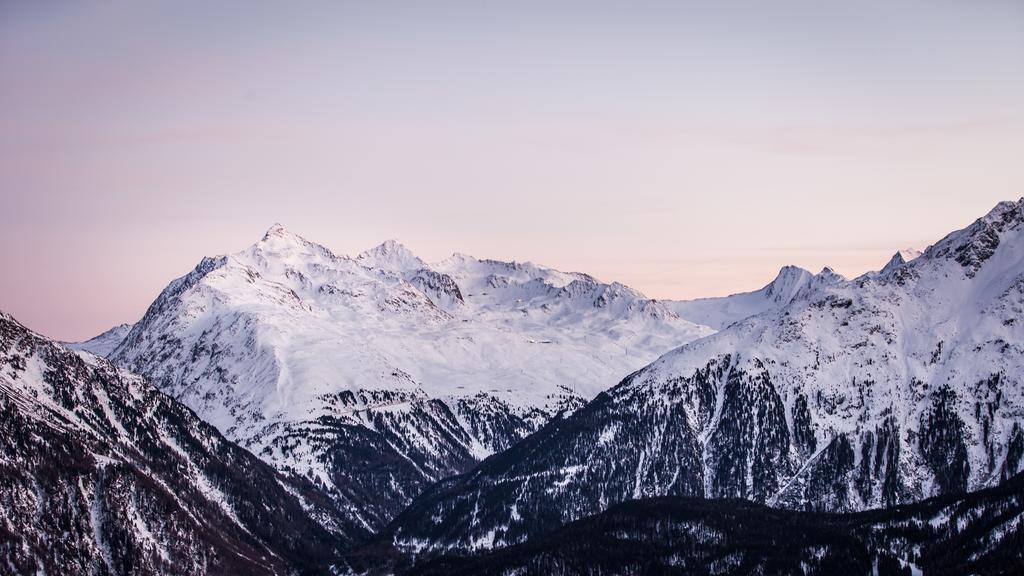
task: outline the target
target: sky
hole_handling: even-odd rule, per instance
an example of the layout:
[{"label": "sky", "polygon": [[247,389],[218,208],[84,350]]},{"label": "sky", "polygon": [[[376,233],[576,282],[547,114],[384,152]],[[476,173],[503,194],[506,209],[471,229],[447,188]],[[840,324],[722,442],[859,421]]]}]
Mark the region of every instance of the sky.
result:
[{"label": "sky", "polygon": [[694,298],[758,289],[787,263],[817,271],[827,265],[850,277],[882,266],[898,248],[927,245],[987,212],[997,201],[1024,197],[1024,3],[1019,0],[589,2],[351,2],[1,1],[0,18],[0,307],[46,335],[69,340],[88,338],[118,323],[136,321],[168,281],[189,271],[203,256],[234,252],[254,243],[275,222],[340,254],[355,254],[393,237],[429,261],[457,253],[538,263],[620,281],[658,298]]}]

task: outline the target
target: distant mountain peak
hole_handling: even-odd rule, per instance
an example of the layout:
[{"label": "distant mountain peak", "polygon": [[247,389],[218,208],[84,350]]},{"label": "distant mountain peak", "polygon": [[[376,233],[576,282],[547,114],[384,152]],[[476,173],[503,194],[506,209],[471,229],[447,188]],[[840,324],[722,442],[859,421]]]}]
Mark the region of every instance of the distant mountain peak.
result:
[{"label": "distant mountain peak", "polygon": [[124,323],[111,328],[99,335],[85,341],[62,343],[67,347],[74,350],[82,350],[104,357],[110,354],[124,339],[134,326],[133,324]]},{"label": "distant mountain peak", "polygon": [[813,274],[806,270],[797,266],[787,265],[782,268],[776,278],[762,290],[766,297],[780,304],[786,304],[801,295],[819,288],[845,281],[845,277],[835,272],[831,268],[826,266],[817,274]]},{"label": "distant mountain peak", "polygon": [[799,279],[799,278],[812,275],[809,271],[801,267],[794,265],[784,265],[779,271],[775,279],[772,283],[773,284],[780,282],[784,283],[794,279]]},{"label": "distant mountain peak", "polygon": [[922,255],[923,251],[912,247],[908,247],[900,250],[896,253],[906,262],[909,262],[917,258]]},{"label": "distant mountain peak", "polygon": [[356,257],[357,261],[370,267],[381,268],[396,272],[406,272],[413,271],[427,267],[426,263],[400,242],[394,239],[388,239],[377,246],[363,252]]},{"label": "distant mountain peak", "polygon": [[258,243],[252,246],[249,250],[261,253],[265,256],[279,257],[286,256],[304,256],[315,255],[330,259],[337,258],[329,249],[322,245],[311,241],[287,229],[279,223],[275,223],[267,231]]},{"label": "distant mountain peak", "polygon": [[411,251],[398,240],[392,238],[386,240],[371,250],[372,252],[387,253],[394,253],[398,252],[403,253],[407,253]]},{"label": "distant mountain peak", "polygon": [[918,258],[922,253],[921,251],[913,248],[904,248],[896,252],[882,269],[880,274],[887,275],[892,273],[906,264]]},{"label": "distant mountain peak", "polygon": [[907,260],[903,257],[902,251],[897,251],[883,268],[880,273],[884,275],[890,274],[901,267],[906,264]]},{"label": "distant mountain peak", "polygon": [[292,244],[307,245],[314,244],[303,237],[287,229],[279,223],[275,223],[267,230],[261,239],[261,243],[276,242],[284,242]]},{"label": "distant mountain peak", "polygon": [[716,329],[721,329],[743,319],[787,305],[794,300],[824,287],[843,282],[847,279],[826,266],[816,275],[798,266],[788,265],[782,267],[772,281],[758,290],[721,297],[706,298],[688,301],[669,301],[665,304],[680,318]]},{"label": "distant mountain peak", "polygon": [[841,282],[846,280],[846,277],[836,272],[830,267],[826,266],[817,274],[813,278],[815,285],[826,285]]},{"label": "distant mountain peak", "polygon": [[263,237],[263,240],[267,240],[272,237],[277,236],[281,236],[288,233],[282,224],[278,223],[274,223],[266,232]]},{"label": "distant mountain peak", "polygon": [[808,271],[795,265],[788,265],[781,268],[775,279],[763,289],[766,295],[777,302],[787,302],[793,298],[810,280],[813,275]]},{"label": "distant mountain peak", "polygon": [[455,252],[441,262],[441,264],[448,265],[454,265],[478,262],[478,259],[468,254],[460,252]]},{"label": "distant mountain peak", "polygon": [[300,245],[311,244],[306,239],[288,230],[279,223],[275,223],[268,229],[260,240],[260,244],[296,244]]}]

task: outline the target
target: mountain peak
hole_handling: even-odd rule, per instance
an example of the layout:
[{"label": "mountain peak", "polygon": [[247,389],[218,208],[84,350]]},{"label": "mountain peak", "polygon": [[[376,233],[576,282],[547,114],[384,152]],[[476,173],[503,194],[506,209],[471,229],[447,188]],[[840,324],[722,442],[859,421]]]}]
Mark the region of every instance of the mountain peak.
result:
[{"label": "mountain peak", "polygon": [[395,239],[388,239],[377,246],[370,250],[370,251],[383,254],[396,253],[411,253],[411,251],[399,241]]},{"label": "mountain peak", "polygon": [[1024,218],[1024,197],[1016,201],[1004,201],[997,204],[989,213],[973,222],[970,226],[950,234],[924,252],[928,258],[949,258],[954,260],[966,269],[966,276],[973,278],[986,261],[994,255],[1005,237],[1019,234]]},{"label": "mountain peak", "polygon": [[781,268],[776,278],[768,285],[762,289],[766,297],[780,304],[785,304],[791,301],[801,294],[822,287],[845,281],[845,277],[835,272],[831,268],[826,266],[817,274],[812,274],[807,270],[797,266],[788,265]]},{"label": "mountain peak", "polygon": [[107,357],[122,342],[134,326],[133,324],[125,323],[113,327],[102,333],[94,337],[84,341],[78,342],[64,342],[62,344],[71,349],[78,350],[83,350],[94,354],[98,356]]},{"label": "mountain peak", "polygon": [[912,247],[908,247],[900,250],[897,253],[902,259],[905,262],[909,262],[917,258],[922,255],[922,251]]},{"label": "mountain peak", "polygon": [[425,262],[418,257],[398,240],[388,239],[377,246],[359,254],[356,259],[364,265],[375,268],[382,268],[393,271],[412,271],[426,267]]},{"label": "mountain peak", "polygon": [[449,263],[469,263],[478,261],[478,259],[468,254],[460,252],[456,252],[443,261]]},{"label": "mountain peak", "polygon": [[328,249],[324,246],[308,240],[288,230],[279,223],[275,223],[266,232],[260,241],[249,248],[246,252],[274,258],[291,257],[323,257],[332,259],[337,257]]},{"label": "mountain peak", "polygon": [[818,274],[814,275],[814,278],[817,283],[831,283],[845,280],[844,276],[834,271],[831,267],[825,266]]},{"label": "mountain peak", "polygon": [[779,269],[776,279],[776,281],[786,278],[803,276],[805,274],[810,274],[810,272],[803,268],[795,265],[786,265]]},{"label": "mountain peak", "polygon": [[282,224],[276,222],[271,225],[265,233],[264,238],[270,237],[270,236],[279,234],[285,230]]},{"label": "mountain peak", "polygon": [[904,257],[901,251],[897,251],[883,268],[880,272],[882,275],[886,275],[903,266],[907,261]]},{"label": "mountain peak", "polygon": [[784,303],[789,301],[808,283],[812,276],[810,272],[797,266],[791,265],[787,265],[782,267],[774,280],[769,284],[763,288],[765,295],[777,302]]},{"label": "mountain peak", "polygon": [[1001,201],[987,214],[981,220],[990,220],[1002,219],[1007,213],[1016,212],[1017,216],[1021,216],[1022,209],[1024,209],[1024,197],[1023,197],[1015,201]]},{"label": "mountain peak", "polygon": [[293,244],[308,244],[309,242],[300,236],[288,230],[279,223],[275,223],[268,229],[261,239],[261,243],[278,242],[282,241]]}]

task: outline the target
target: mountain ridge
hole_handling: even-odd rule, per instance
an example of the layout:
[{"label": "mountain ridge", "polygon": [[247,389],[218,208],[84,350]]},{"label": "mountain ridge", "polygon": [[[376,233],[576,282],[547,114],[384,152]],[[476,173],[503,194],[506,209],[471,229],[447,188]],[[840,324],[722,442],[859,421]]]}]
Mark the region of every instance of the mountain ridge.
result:
[{"label": "mountain ridge", "polygon": [[467,255],[428,265],[396,241],[388,241],[351,259],[275,225],[256,244],[233,254],[203,259],[191,273],[171,282],[109,357],[116,363],[141,374],[280,470],[318,482],[365,526],[381,526],[426,484],[463,470],[485,456],[506,447],[558,413],[574,409],[599,391],[600,383],[636,368],[677,344],[711,332],[679,318],[666,307],[619,283],[604,284],[585,274],[565,273],[526,263],[478,260]]},{"label": "mountain ridge", "polygon": [[785,508],[848,511],[893,505],[996,484],[1021,470],[1024,441],[1024,387],[1018,377],[1024,370],[1024,334],[1018,321],[1024,306],[1024,200],[999,206],[973,224],[942,239],[917,258],[884,275],[873,274],[825,286],[780,308],[738,321],[719,332],[670,351],[574,413],[552,423],[464,475],[441,482],[416,499],[388,530],[397,546],[410,550],[471,550],[505,546],[625,500],[665,495],[748,499]]},{"label": "mountain ridge", "polygon": [[786,265],[781,268],[775,278],[759,290],[718,297],[713,297],[682,301],[665,301],[668,307],[682,318],[720,330],[748,317],[776,310],[797,298],[803,297],[823,287],[847,280],[828,267],[823,268],[817,275],[795,265]]}]

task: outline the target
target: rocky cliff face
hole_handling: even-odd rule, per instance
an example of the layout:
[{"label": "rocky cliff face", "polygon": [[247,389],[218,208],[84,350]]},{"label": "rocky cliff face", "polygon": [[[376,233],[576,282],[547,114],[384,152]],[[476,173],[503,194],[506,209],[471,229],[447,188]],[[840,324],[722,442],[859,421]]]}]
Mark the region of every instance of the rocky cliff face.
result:
[{"label": "rocky cliff face", "polygon": [[31,332],[0,312],[0,566],[5,574],[180,574],[243,573],[247,574],[326,573],[344,544],[367,535],[363,527],[353,524],[306,481],[285,478],[139,377],[127,373],[90,354],[72,351]]}]

